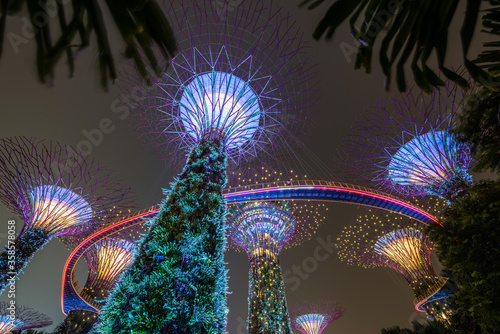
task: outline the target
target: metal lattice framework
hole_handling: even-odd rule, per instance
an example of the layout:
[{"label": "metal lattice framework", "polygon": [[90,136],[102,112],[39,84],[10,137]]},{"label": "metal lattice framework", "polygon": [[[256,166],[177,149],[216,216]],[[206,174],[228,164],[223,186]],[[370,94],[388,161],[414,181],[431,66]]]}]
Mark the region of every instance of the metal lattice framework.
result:
[{"label": "metal lattice framework", "polygon": [[[293,137],[299,132],[310,104],[314,99],[315,91],[308,88],[315,72],[306,56],[308,46],[302,39],[302,32],[287,14],[275,9],[270,1],[258,0],[246,1],[236,5],[227,0],[217,2],[217,6],[207,1],[189,2],[177,0],[169,2],[166,9],[179,43],[179,54],[167,65],[171,67],[153,83],[155,88],[146,92],[137,111],[132,114],[133,123],[145,142],[153,145],[158,153],[171,161],[178,158],[179,148],[188,151],[206,137],[222,138],[231,159],[237,160],[242,157],[255,156],[258,151],[265,151],[285,137]],[[124,74],[135,96],[142,76],[136,74],[136,69],[132,67]]]},{"label": "metal lattice framework", "polygon": [[11,211],[22,217],[24,223],[21,234],[28,230],[36,229],[45,231],[51,238],[68,234],[74,235],[86,230],[95,230],[101,225],[117,218],[120,214],[121,208],[131,204],[131,190],[124,182],[113,175],[111,171],[92,159],[85,159],[69,146],[54,142],[23,137],[13,137],[0,140],[0,199]]},{"label": "metal lattice framework", "polygon": [[82,291],[82,298],[89,300],[101,300],[105,298],[113,287],[123,270],[129,266],[133,260],[133,253],[136,247],[134,242],[120,238],[112,237],[97,241],[84,255],[89,268],[89,275],[85,286]]},{"label": "metal lattice framework", "polygon": [[438,293],[446,281],[435,273],[432,264],[431,255],[434,244],[423,231],[425,224],[399,216],[389,215],[384,216],[368,215],[358,218],[358,225],[350,226],[343,229],[337,243],[340,259],[350,264],[367,268],[382,267],[391,268],[403,276],[412,289],[416,299],[415,305],[417,310],[426,312],[430,318],[435,319],[441,317],[445,319],[451,311],[446,304],[437,311],[432,309],[432,304],[428,302]]},{"label": "metal lattice framework", "polygon": [[324,204],[315,202],[293,201],[259,201],[247,203],[235,204],[228,207],[227,226],[228,239],[237,250],[243,250],[247,252],[250,264],[249,279],[249,333],[270,332],[291,333],[289,316],[286,304],[285,290],[279,258],[282,247],[296,245],[310,237],[324,218],[322,214]]},{"label": "metal lattice framework", "polygon": [[293,305],[290,309],[290,313],[292,325],[294,328],[305,334],[321,334],[328,325],[334,321],[340,319],[345,311],[345,307],[336,303],[326,302],[301,302],[303,303]]},{"label": "metal lattice framework", "polygon": [[8,303],[4,302],[0,302],[0,334],[7,334],[14,330],[19,331],[34,328],[39,328],[51,325],[53,321],[48,316],[31,308]]},{"label": "metal lattice framework", "polygon": [[374,107],[368,109],[361,121],[357,122],[351,130],[352,135],[345,141],[346,161],[358,176],[365,177],[381,187],[393,190],[403,196],[435,195],[451,200],[465,190],[472,182],[472,178],[468,171],[474,165],[469,145],[457,142],[451,131],[454,127],[457,117],[467,93],[453,83],[446,82],[446,86],[439,90],[435,89],[429,96],[414,86],[407,94],[387,98]]}]

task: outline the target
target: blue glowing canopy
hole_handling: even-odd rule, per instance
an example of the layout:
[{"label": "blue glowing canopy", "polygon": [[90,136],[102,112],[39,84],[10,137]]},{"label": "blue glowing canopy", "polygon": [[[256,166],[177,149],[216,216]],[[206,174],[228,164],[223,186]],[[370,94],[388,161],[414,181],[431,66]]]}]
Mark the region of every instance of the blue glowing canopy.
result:
[{"label": "blue glowing canopy", "polygon": [[181,119],[187,133],[197,139],[211,133],[217,133],[224,141],[228,148],[240,147],[250,140],[259,126],[259,120],[262,113],[258,96],[248,83],[232,74],[216,71],[212,71],[194,77],[190,83],[183,87],[183,92],[179,103]]},{"label": "blue glowing canopy", "polygon": [[414,185],[424,185],[430,182],[444,182],[450,178],[456,171],[461,169],[459,158],[459,154],[460,149],[459,145],[451,135],[443,131],[432,131],[423,135],[417,136],[400,148],[393,156],[388,167],[388,176],[391,181],[396,184],[409,186]]}]

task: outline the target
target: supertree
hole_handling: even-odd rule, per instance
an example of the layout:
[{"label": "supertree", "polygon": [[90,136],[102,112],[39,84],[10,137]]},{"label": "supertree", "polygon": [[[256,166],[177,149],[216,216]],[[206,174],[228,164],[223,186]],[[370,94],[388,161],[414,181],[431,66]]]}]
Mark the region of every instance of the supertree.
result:
[{"label": "supertree", "polygon": [[75,309],[70,311],[64,321],[59,324],[54,330],[51,334],[61,334],[72,333],[85,334],[89,333],[97,319],[97,313],[87,310],[77,310]]},{"label": "supertree", "polygon": [[455,84],[446,81],[446,85],[439,90],[435,89],[428,95],[414,87],[406,94],[394,97],[388,97],[377,105],[367,110],[362,120],[356,123],[351,130],[351,135],[345,142],[345,158],[351,170],[379,186],[394,191],[404,196],[436,195],[450,201],[464,192],[472,182],[472,178],[468,171],[472,167],[473,161],[469,146],[459,142],[451,131],[455,126],[457,116],[460,112],[467,93]]},{"label": "supertree", "polygon": [[359,218],[357,225],[345,227],[337,241],[339,258],[349,264],[367,268],[382,267],[391,268],[403,276],[412,289],[415,296],[415,306],[420,311],[425,311],[429,319],[447,322],[452,312],[446,301],[447,294],[444,287],[447,279],[438,276],[434,271],[431,259],[431,255],[434,244],[425,233],[423,224],[413,220],[392,214],[382,215],[365,215]]},{"label": "supertree", "polygon": [[[137,245],[132,241],[117,237],[108,237],[97,242],[88,250],[83,254],[88,266],[88,275],[86,283],[80,293],[81,298],[86,302],[93,306],[98,310],[102,307],[102,303],[105,299],[118,280],[121,274],[133,261],[133,253]],[[97,313],[82,309],[74,309],[70,311],[61,328],[70,327],[75,325],[84,327],[79,331],[87,333],[97,320]]]},{"label": "supertree", "polygon": [[[141,244],[134,262],[114,289],[101,313],[95,331],[101,333],[116,331],[140,333],[173,333],[190,332],[223,333],[226,326],[228,309],[226,305],[227,275],[223,258],[226,245],[224,222],[225,202],[221,192],[226,183],[226,166],[228,155],[231,161],[237,161],[294,134],[281,124],[301,124],[294,120],[306,111],[310,94],[306,84],[311,73],[309,63],[299,58],[306,50],[300,31],[282,11],[275,11],[268,0],[244,1],[239,6],[230,1],[222,1],[215,8],[210,1],[191,2],[173,1],[167,5],[166,11],[170,14],[179,42],[179,54],[171,61],[169,71],[156,82],[132,113],[132,122],[147,142],[154,145],[160,154],[174,160],[181,150],[191,151],[182,172],[167,192],[159,213],[152,222],[150,231]],[[133,68],[128,74],[131,94],[137,95],[138,76]]]},{"label": "supertree", "polygon": [[0,334],[7,334],[12,332],[10,331],[19,331],[34,328],[39,328],[51,325],[53,321],[48,316],[31,308],[5,302],[0,302]]},{"label": "supertree", "polygon": [[89,273],[86,284],[81,293],[82,297],[85,295],[91,300],[103,300],[107,295],[119,278],[120,274],[133,262],[133,253],[137,245],[132,241],[120,238],[110,237],[101,240],[95,243],[84,255],[89,268],[88,273]]},{"label": "supertree", "polygon": [[0,140],[0,199],[9,209],[23,219],[24,223],[20,232],[16,231],[17,225],[14,219],[9,221],[8,244],[0,256],[0,288],[2,292],[8,282],[12,282],[26,265],[35,252],[40,249],[52,238],[67,235],[75,235],[98,227],[119,215],[121,208],[130,202],[132,193],[128,186],[95,160],[88,158],[84,158],[69,146],[54,142],[23,137],[13,137]]},{"label": "supertree", "polygon": [[292,247],[308,239],[324,218],[322,215],[324,204],[299,201],[264,201],[260,202],[241,203],[229,206],[227,220],[228,230],[228,238],[235,249],[247,253],[250,265],[249,276],[249,303],[248,327],[249,333],[292,333],[285,294],[284,284],[279,260],[281,251],[285,247]]},{"label": "supertree", "polygon": [[293,328],[294,328],[305,334],[321,334],[328,325],[334,321],[342,317],[345,311],[344,307],[336,303],[326,302],[301,302],[303,303],[293,305],[290,309],[291,320]]},{"label": "supertree", "polygon": [[[80,297],[84,303],[90,305],[94,311],[90,311],[88,307],[81,308],[81,303],[70,304],[66,319],[55,329],[54,334],[65,333],[70,329],[81,334],[88,333],[98,318],[97,316],[104,303],[106,298],[118,280],[123,271],[132,264],[135,251],[137,247],[137,241],[148,230],[144,223],[109,234],[97,241],[93,241],[89,248],[85,251],[81,257],[86,262],[88,275],[85,285],[80,290],[78,282],[75,278],[72,283],[76,288]],[[66,236],[59,238],[67,247],[72,250],[82,246],[87,242],[88,234],[84,234],[76,236]],[[106,227],[96,232],[98,233],[103,232],[107,229]]]}]

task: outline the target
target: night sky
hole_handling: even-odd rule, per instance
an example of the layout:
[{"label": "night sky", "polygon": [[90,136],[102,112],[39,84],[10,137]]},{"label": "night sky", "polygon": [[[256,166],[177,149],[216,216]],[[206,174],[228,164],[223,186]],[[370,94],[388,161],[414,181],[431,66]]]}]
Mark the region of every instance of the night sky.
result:
[{"label": "night sky", "polygon": [[[178,170],[168,167],[153,154],[150,148],[142,146],[129,126],[127,119],[123,120],[111,110],[111,105],[119,96],[120,90],[116,84],[106,93],[99,87],[98,66],[95,45],[81,52],[76,62],[77,74],[69,80],[64,60],[57,69],[55,87],[50,88],[39,84],[36,77],[34,40],[18,46],[18,51],[5,39],[4,53],[0,61],[0,132],[2,137],[23,135],[60,141],[73,146],[86,139],[82,131],[97,128],[104,118],[111,119],[113,131],[105,135],[99,145],[93,146],[91,155],[106,164],[131,185],[138,196],[142,207],[157,204],[162,198],[161,188],[167,188]],[[289,305],[302,300],[331,300],[343,304],[347,309],[343,317],[326,328],[324,333],[362,334],[379,332],[383,328],[396,325],[407,327],[414,320],[424,320],[424,314],[414,311],[412,291],[402,277],[387,269],[365,269],[349,266],[339,260],[334,252],[323,261],[314,260],[315,249],[329,240],[335,240],[344,226],[355,222],[357,215],[366,212],[347,204],[329,204],[328,216],[316,235],[300,246],[282,252],[281,263],[285,277],[287,298]],[[369,75],[360,70],[353,70],[352,58],[345,56],[340,47],[343,43],[353,45],[348,28],[344,23],[331,42],[312,42],[312,52],[317,58],[321,85],[320,98],[311,114],[315,125],[303,140],[305,145],[325,166],[333,168],[335,151],[354,120],[369,105],[373,105],[386,94],[383,88],[384,79],[378,67],[378,57],[374,55],[373,73]],[[65,318],[61,310],[60,294],[62,269],[70,252],[55,238],[42,251],[38,252],[17,283],[17,303],[34,308],[51,316],[55,326]],[[230,310],[228,332],[232,334],[245,333],[245,320],[247,316],[248,265],[246,254],[229,252],[226,256],[229,269],[229,290],[233,292],[228,298]],[[297,2],[281,0],[277,4],[287,8],[309,37],[326,8],[325,4],[314,11],[297,8]],[[461,64],[461,51],[459,41],[460,22],[456,19],[453,24],[447,63],[456,67]],[[5,245],[8,219],[15,218],[21,228],[22,222],[1,204],[0,213],[0,242]],[[115,47],[115,55],[118,66],[125,61],[119,54],[122,45],[114,26],[109,25],[110,38]],[[6,31],[21,34],[23,15],[9,18]],[[329,178],[329,171],[320,171],[319,163],[316,170],[307,171],[311,176]],[[302,278],[291,272],[292,266],[309,267]],[[78,275],[81,285],[85,283],[85,268],[79,268]],[[476,39],[470,54],[471,58],[477,53],[479,44]],[[304,152],[300,150],[294,154],[300,155]],[[0,299],[7,300],[5,293]],[[406,73],[411,80],[411,72]]]}]

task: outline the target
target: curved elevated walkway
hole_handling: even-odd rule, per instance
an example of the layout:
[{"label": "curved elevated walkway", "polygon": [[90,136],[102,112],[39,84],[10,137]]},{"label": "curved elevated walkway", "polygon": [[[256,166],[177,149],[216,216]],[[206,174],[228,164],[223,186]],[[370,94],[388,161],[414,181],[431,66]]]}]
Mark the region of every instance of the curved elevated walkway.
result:
[{"label": "curved elevated walkway", "polygon": [[[357,205],[361,205],[395,212],[417,220],[425,224],[438,223],[437,219],[425,211],[394,196],[368,188],[349,184],[331,181],[303,180],[299,181],[284,181],[229,188],[223,191],[228,203],[270,200],[280,200],[284,199],[295,200],[310,200],[330,202],[344,202]],[[141,223],[146,219],[151,219],[159,212],[159,206],[153,206],[130,215],[91,235],[76,247],[68,259],[63,270],[63,279],[61,295],[61,302],[63,313],[68,314],[71,309],[83,309],[95,312],[99,312],[101,305],[92,301],[86,301],[79,295],[80,289],[74,275],[74,269],[76,264],[88,248],[98,241],[120,231]]]}]

